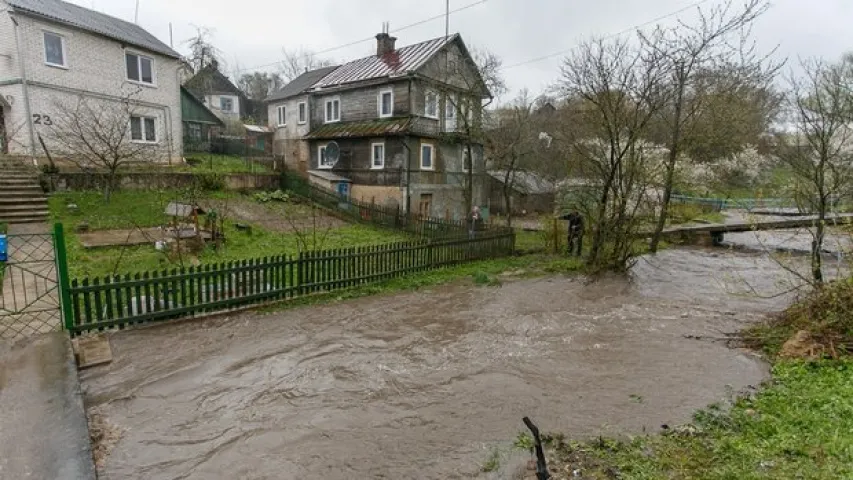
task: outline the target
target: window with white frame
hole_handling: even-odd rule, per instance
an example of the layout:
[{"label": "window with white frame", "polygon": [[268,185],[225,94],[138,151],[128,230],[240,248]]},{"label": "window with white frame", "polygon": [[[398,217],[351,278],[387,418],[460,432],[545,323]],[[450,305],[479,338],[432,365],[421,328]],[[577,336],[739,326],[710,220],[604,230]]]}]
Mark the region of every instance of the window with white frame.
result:
[{"label": "window with white frame", "polygon": [[50,32],[45,31],[43,35],[45,60],[45,64],[52,66],[67,67],[66,59],[65,40],[63,36]]},{"label": "window with white frame", "polygon": [[220,110],[224,112],[234,112],[234,106],[233,97],[224,96],[219,97],[220,103]]},{"label": "window with white frame", "polygon": [[438,94],[433,91],[427,91],[425,94],[425,99],[424,114],[426,117],[438,119]]},{"label": "window with white frame", "polygon": [[372,143],[372,154],[371,169],[383,169],[385,161],[385,143]]},{"label": "window with white frame", "polygon": [[454,120],[456,116],[456,103],[455,96],[448,94],[445,99],[445,119],[450,120]]},{"label": "window with white frame", "polygon": [[394,90],[389,89],[380,91],[378,104],[379,108],[379,118],[390,117],[393,115],[393,104],[394,100],[393,91]]},{"label": "window with white frame", "polygon": [[421,144],[420,163],[421,169],[429,170],[433,170],[435,165],[434,152],[434,146],[430,144]]},{"label": "window with white frame", "polygon": [[277,126],[285,126],[286,124],[286,107],[285,105],[281,105],[277,107]]},{"label": "window with white frame", "polygon": [[305,102],[300,102],[298,105],[298,123],[301,124],[305,124],[307,121],[307,103]]},{"label": "window with white frame", "polygon": [[340,121],[340,98],[336,97],[334,98],[330,98],[325,100],[325,114],[324,118],[326,123],[330,123]]},{"label": "window with white frame", "polygon": [[131,135],[131,140],[135,142],[150,143],[156,143],[157,139],[156,124],[156,120],[154,117],[136,116],[135,115],[130,117]]},{"label": "window with white frame", "polygon": [[331,169],[334,164],[326,158],[326,145],[322,145],[318,147],[318,168],[327,169]]},{"label": "window with white frame", "polygon": [[126,61],[127,79],[136,82],[152,85],[154,84],[154,63],[152,58],[134,53],[126,53]]}]

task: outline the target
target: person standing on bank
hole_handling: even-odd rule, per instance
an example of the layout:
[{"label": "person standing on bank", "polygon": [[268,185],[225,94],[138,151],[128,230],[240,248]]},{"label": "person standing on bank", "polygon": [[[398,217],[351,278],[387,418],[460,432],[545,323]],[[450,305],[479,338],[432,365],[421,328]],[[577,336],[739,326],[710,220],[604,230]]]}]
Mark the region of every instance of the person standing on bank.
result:
[{"label": "person standing on bank", "polygon": [[481,217],[480,210],[479,206],[474,206],[469,216],[468,222],[469,224],[469,238],[472,239],[475,237],[476,231],[482,218]]},{"label": "person standing on bank", "polygon": [[582,215],[576,210],[572,210],[572,212],[559,218],[568,221],[567,242],[567,254],[572,255],[581,256],[582,246],[582,242],[584,231],[584,220]]}]

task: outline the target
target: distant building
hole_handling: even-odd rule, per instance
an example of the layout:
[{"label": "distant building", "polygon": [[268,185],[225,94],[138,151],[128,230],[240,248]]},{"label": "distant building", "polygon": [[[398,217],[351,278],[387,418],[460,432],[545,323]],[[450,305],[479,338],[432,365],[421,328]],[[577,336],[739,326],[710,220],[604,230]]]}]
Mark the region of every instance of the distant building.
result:
[{"label": "distant building", "polygon": [[530,213],[550,213],[554,211],[557,188],[555,182],[550,181],[533,172],[510,171],[508,176],[505,170],[489,171],[490,180],[489,197],[490,213],[503,214],[507,213],[504,191],[505,182],[510,184],[510,201],[513,214]]},{"label": "distant building", "polygon": [[184,145],[186,152],[209,151],[211,140],[224,126],[224,122],[209,109],[205,106],[203,102],[183,87],[181,87],[181,115],[183,127]]},{"label": "distant building", "polygon": [[237,124],[243,119],[251,115],[251,106],[248,97],[220,71],[218,62],[214,60],[208,65],[204,67],[184,83],[184,86],[198,98],[202,100],[207,107],[226,123]]}]

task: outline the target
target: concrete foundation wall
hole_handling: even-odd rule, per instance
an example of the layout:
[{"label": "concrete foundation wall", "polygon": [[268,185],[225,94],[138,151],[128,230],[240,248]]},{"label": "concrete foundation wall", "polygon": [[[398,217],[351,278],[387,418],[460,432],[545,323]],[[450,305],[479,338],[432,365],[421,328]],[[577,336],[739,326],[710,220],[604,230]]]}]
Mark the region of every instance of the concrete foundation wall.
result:
[{"label": "concrete foundation wall", "polygon": [[[198,175],[189,173],[123,173],[118,175],[119,188],[132,189],[157,189],[188,188],[199,182]],[[228,174],[222,176],[226,190],[272,190],[280,187],[281,177],[277,174]],[[104,176],[78,172],[73,173],[61,173],[53,176],[54,187],[59,191],[94,190],[103,188]]]}]

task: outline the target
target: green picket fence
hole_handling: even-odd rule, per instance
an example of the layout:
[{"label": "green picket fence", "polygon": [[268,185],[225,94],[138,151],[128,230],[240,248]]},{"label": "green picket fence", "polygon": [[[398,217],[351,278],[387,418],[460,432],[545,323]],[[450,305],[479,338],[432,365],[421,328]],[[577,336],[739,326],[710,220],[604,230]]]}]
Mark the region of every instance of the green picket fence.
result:
[{"label": "green picket fence", "polygon": [[460,238],[438,241],[405,242],[355,248],[304,252],[297,256],[281,256],[130,275],[74,280],[67,289],[68,307],[65,313],[65,327],[73,334],[116,327],[120,328],[147,322],[193,316],[198,314],[340,290],[399,277],[408,274],[471,261],[511,255],[514,248],[514,235],[510,230],[482,233],[474,238]]}]

